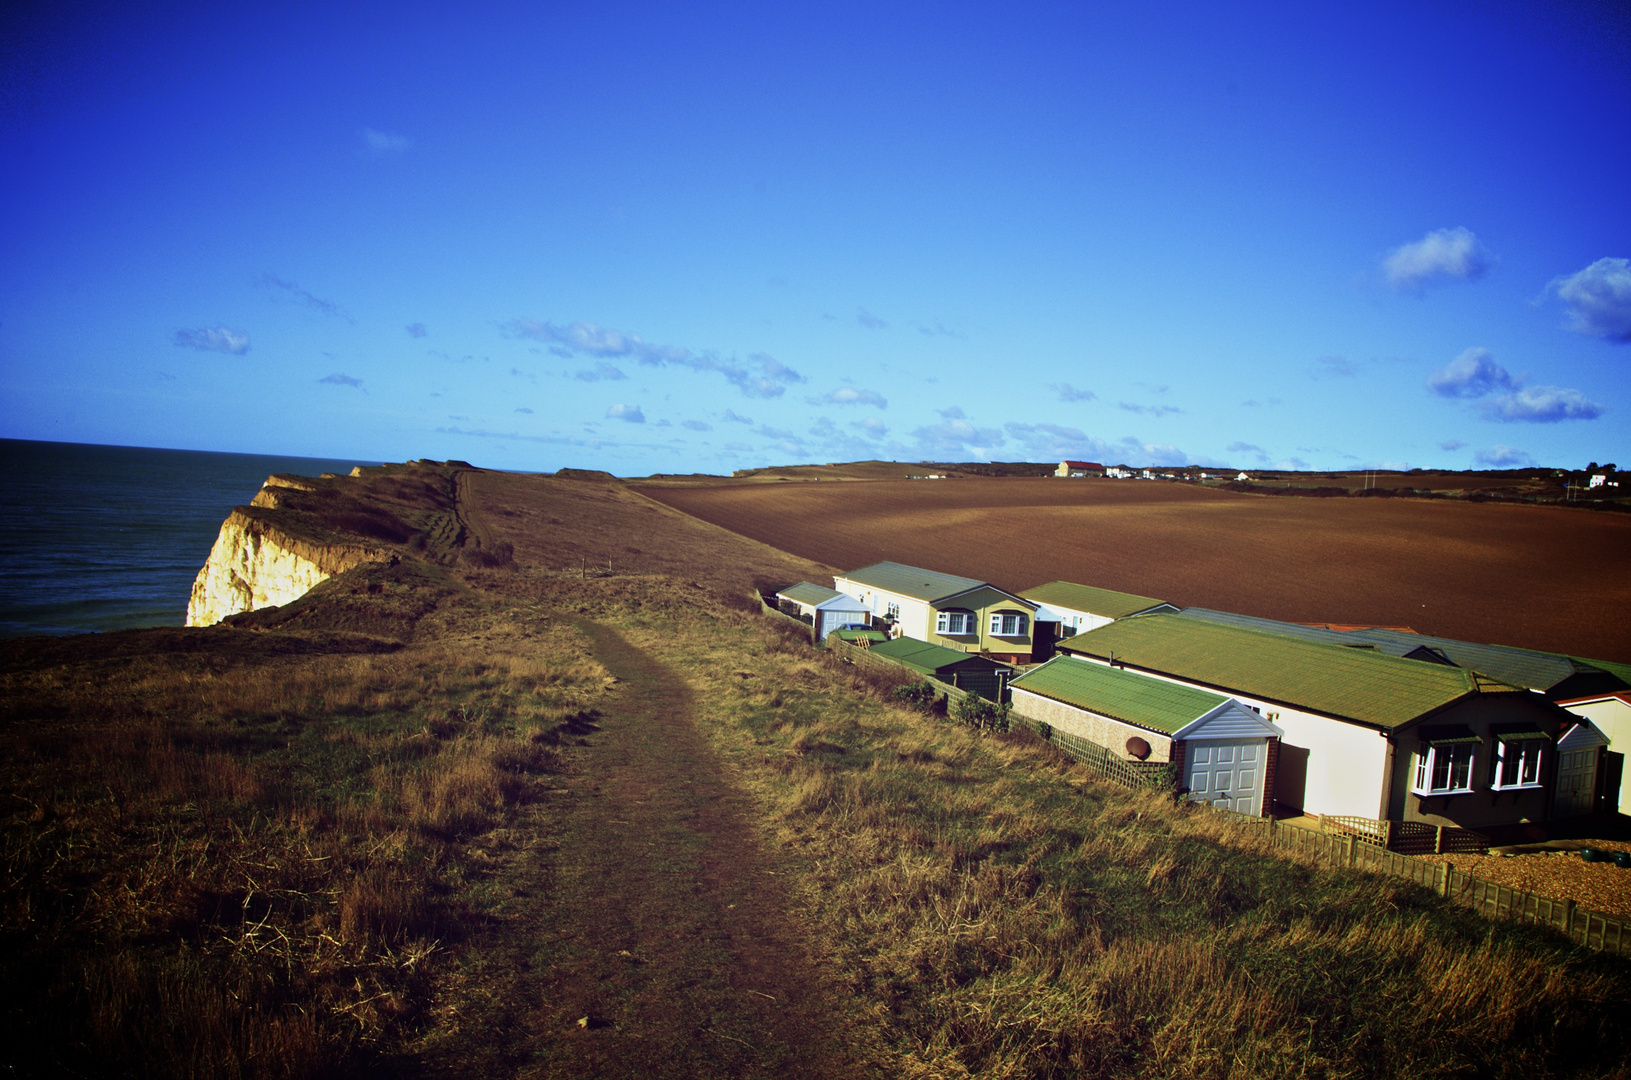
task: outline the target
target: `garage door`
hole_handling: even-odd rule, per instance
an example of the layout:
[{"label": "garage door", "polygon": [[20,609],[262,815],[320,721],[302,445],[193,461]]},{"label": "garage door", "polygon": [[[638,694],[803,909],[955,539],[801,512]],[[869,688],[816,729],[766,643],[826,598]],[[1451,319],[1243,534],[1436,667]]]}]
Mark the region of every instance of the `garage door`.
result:
[{"label": "garage door", "polygon": [[1188,742],[1185,749],[1185,774],[1183,779],[1192,799],[1237,812],[1257,816],[1262,813],[1266,740],[1201,740]]}]

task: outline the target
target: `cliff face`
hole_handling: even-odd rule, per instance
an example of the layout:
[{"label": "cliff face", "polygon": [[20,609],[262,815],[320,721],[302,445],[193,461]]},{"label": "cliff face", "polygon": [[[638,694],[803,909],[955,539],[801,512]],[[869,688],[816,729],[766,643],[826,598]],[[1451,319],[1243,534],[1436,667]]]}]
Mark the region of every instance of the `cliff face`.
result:
[{"label": "cliff face", "polygon": [[386,559],[390,553],[360,545],[313,544],[287,535],[260,514],[240,508],[233,511],[225,521],[209,556],[195,580],[187,610],[186,626],[210,626],[233,614],[291,602],[325,579],[361,563]]}]

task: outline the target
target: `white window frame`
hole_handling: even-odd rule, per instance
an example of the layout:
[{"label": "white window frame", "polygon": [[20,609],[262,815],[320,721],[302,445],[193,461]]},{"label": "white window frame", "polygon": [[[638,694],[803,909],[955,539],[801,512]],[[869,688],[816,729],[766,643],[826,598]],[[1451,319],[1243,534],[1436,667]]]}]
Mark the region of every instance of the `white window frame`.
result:
[{"label": "white window frame", "polygon": [[937,611],[936,633],[946,636],[969,636],[975,633],[975,616],[971,611]]},{"label": "white window frame", "polygon": [[[1027,635],[1027,618],[1023,613],[1011,612],[993,612],[990,617],[989,632],[992,636],[1009,637],[1022,637]],[[1011,623],[1015,629],[1009,630],[1003,628]]]},{"label": "white window frame", "polygon": [[1535,789],[1543,787],[1541,767],[1545,741],[1531,739],[1510,741],[1497,739],[1497,754],[1493,765],[1492,790],[1514,790]]},{"label": "white window frame", "polygon": [[[1469,742],[1436,746],[1426,745],[1417,751],[1412,790],[1417,795],[1445,795],[1471,792],[1478,746]],[[1433,787],[1434,776],[1442,770],[1445,786]],[[1459,773],[1463,782],[1462,786],[1451,786]],[[1464,767],[1455,759],[1465,754]]]},{"label": "white window frame", "polygon": [[886,617],[891,619],[898,620],[900,616],[900,606],[898,602],[889,602],[886,606]]}]

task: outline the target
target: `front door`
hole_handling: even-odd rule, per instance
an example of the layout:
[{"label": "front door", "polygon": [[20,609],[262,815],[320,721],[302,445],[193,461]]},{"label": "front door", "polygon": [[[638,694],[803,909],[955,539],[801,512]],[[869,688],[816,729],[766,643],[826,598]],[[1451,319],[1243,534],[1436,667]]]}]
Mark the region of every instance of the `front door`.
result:
[{"label": "front door", "polygon": [[1557,784],[1554,805],[1555,815],[1559,817],[1579,816],[1593,813],[1595,805],[1598,748],[1594,747],[1581,750],[1560,752]]}]

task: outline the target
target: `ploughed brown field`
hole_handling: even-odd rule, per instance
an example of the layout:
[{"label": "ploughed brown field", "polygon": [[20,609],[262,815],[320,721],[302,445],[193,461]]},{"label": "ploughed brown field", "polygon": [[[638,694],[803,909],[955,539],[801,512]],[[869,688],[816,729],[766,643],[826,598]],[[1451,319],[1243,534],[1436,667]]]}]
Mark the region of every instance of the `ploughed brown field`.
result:
[{"label": "ploughed brown field", "polygon": [[1405,626],[1423,633],[1631,662],[1631,516],[1563,508],[1459,503],[1447,501],[1271,498],[1162,482],[1042,478],[967,478],[941,481],[689,485],[677,483],[639,485],[641,492],[694,516],[834,568],[852,569],[885,559],[976,577],[1018,591],[1056,578],[1151,596],[1183,606],[1208,607],[1297,622]]}]

